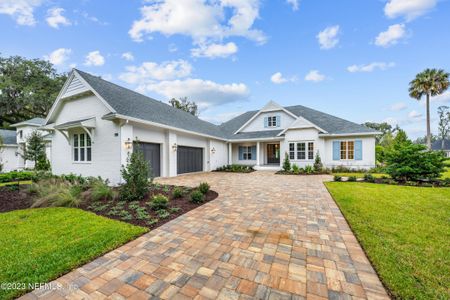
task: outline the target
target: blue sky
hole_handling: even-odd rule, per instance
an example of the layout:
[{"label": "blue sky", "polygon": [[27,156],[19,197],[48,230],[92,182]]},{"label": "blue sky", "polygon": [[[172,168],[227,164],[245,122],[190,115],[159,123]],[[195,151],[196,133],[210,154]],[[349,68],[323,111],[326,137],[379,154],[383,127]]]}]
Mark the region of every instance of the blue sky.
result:
[{"label": "blue sky", "polygon": [[[271,99],[285,106],[301,104],[360,123],[367,121],[387,121],[405,128],[411,137],[423,136],[425,132],[425,106],[408,96],[408,83],[419,72],[428,67],[442,68],[450,72],[450,0],[343,0],[339,1],[331,0],[214,0],[103,1],[97,0],[67,1],[59,0],[0,0],[1,52],[3,56],[20,55],[30,58],[45,58],[53,62],[59,71],[69,71],[73,66],[164,101],[172,97],[187,96],[201,105],[201,118],[219,123],[245,111],[258,109]],[[436,110],[439,105],[450,105],[450,91],[432,101],[433,132],[437,133]]]}]

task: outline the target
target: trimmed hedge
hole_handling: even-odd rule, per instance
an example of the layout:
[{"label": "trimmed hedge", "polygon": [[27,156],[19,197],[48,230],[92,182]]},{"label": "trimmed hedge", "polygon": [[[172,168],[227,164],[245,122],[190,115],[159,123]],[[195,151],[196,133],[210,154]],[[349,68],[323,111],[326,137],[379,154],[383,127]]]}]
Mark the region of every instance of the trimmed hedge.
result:
[{"label": "trimmed hedge", "polygon": [[29,171],[11,171],[11,172],[0,174],[0,183],[11,182],[15,181],[34,180],[36,175],[35,176],[35,172]]}]

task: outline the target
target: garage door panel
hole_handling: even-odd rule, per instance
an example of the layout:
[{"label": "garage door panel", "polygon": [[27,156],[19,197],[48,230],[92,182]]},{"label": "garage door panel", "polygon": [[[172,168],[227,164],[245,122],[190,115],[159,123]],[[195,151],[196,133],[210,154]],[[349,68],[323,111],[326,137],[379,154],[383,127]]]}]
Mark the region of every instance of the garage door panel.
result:
[{"label": "garage door panel", "polygon": [[141,142],[134,145],[136,146],[134,147],[135,151],[142,151],[144,155],[144,157],[148,162],[151,169],[151,174],[148,174],[153,176],[151,177],[158,177],[161,175],[160,172],[160,144],[150,143],[143,143]]},{"label": "garage door panel", "polygon": [[180,174],[194,172],[198,172],[203,171],[203,149],[201,148],[182,146],[178,146],[177,151],[177,173]]}]

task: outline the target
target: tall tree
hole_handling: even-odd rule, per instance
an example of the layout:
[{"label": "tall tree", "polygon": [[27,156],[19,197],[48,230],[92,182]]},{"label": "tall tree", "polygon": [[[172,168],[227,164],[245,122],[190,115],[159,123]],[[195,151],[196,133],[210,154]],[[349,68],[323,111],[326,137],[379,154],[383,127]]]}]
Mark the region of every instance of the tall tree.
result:
[{"label": "tall tree", "polygon": [[376,144],[381,144],[387,138],[391,140],[392,139],[392,135],[394,130],[392,126],[386,122],[379,123],[371,122],[367,122],[363,124],[363,125],[378,131],[382,133],[382,134],[377,136],[376,139]]},{"label": "tall tree", "polygon": [[36,59],[28,59],[18,56],[13,56],[9,57],[0,57],[0,127],[6,127],[10,124],[20,122],[35,117],[45,117],[52,105],[64,83],[67,77],[66,74],[58,74],[51,63],[47,61]]},{"label": "tall tree", "polygon": [[409,96],[420,101],[425,95],[426,99],[426,105],[427,139],[427,146],[430,151],[431,147],[431,139],[430,116],[430,97],[435,96],[441,94],[446,90],[447,90],[450,84],[449,79],[450,74],[441,69],[427,69],[422,72],[416,75],[415,79],[412,80],[409,85]]},{"label": "tall tree", "polygon": [[441,140],[441,149],[443,150],[445,146],[445,140],[449,138],[450,130],[450,111],[448,106],[442,106],[438,107],[439,122],[438,133],[439,137]]},{"label": "tall tree", "polygon": [[198,108],[197,104],[193,101],[189,101],[187,97],[183,97],[179,99],[172,98],[169,102],[173,107],[180,109],[189,113],[195,116],[197,116],[199,115]]}]

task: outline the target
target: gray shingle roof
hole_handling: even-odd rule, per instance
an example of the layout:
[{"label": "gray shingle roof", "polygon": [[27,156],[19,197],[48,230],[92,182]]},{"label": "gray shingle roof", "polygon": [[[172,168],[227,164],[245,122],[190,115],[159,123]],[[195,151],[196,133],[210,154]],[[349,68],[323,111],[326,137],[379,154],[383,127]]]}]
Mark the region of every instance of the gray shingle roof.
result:
[{"label": "gray shingle roof", "polygon": [[0,129],[0,135],[4,144],[13,145],[17,145],[16,132],[15,130],[8,130]]},{"label": "gray shingle roof", "polygon": [[45,120],[44,118],[40,118],[36,117],[38,118],[34,118],[27,120],[14,124],[11,125],[11,127],[16,127],[22,125],[30,125],[41,126],[45,124]]},{"label": "gray shingle roof", "polygon": [[178,128],[216,137],[225,138],[225,134],[221,131],[219,127],[211,123],[202,120],[188,113],[156,100],[112,83],[104,80],[100,78],[78,70],[76,70],[80,76],[90,84],[95,91],[99,93],[104,100],[119,114]]},{"label": "gray shingle roof", "polygon": [[444,149],[442,149],[442,139],[438,140],[436,140],[436,141],[432,143],[432,150],[450,150],[450,139],[445,139],[444,142]]},{"label": "gray shingle roof", "polygon": [[[259,111],[248,111],[218,126],[198,118],[188,113],[156,100],[84,72],[76,70],[79,75],[90,84],[95,91],[119,114],[126,116],[187,130],[203,134],[226,139],[247,139],[276,137],[282,130],[275,130],[256,132],[250,132],[233,134],[240,128]],[[376,133],[373,129],[300,105],[284,107],[289,111],[296,115],[304,118],[331,134]]]}]

